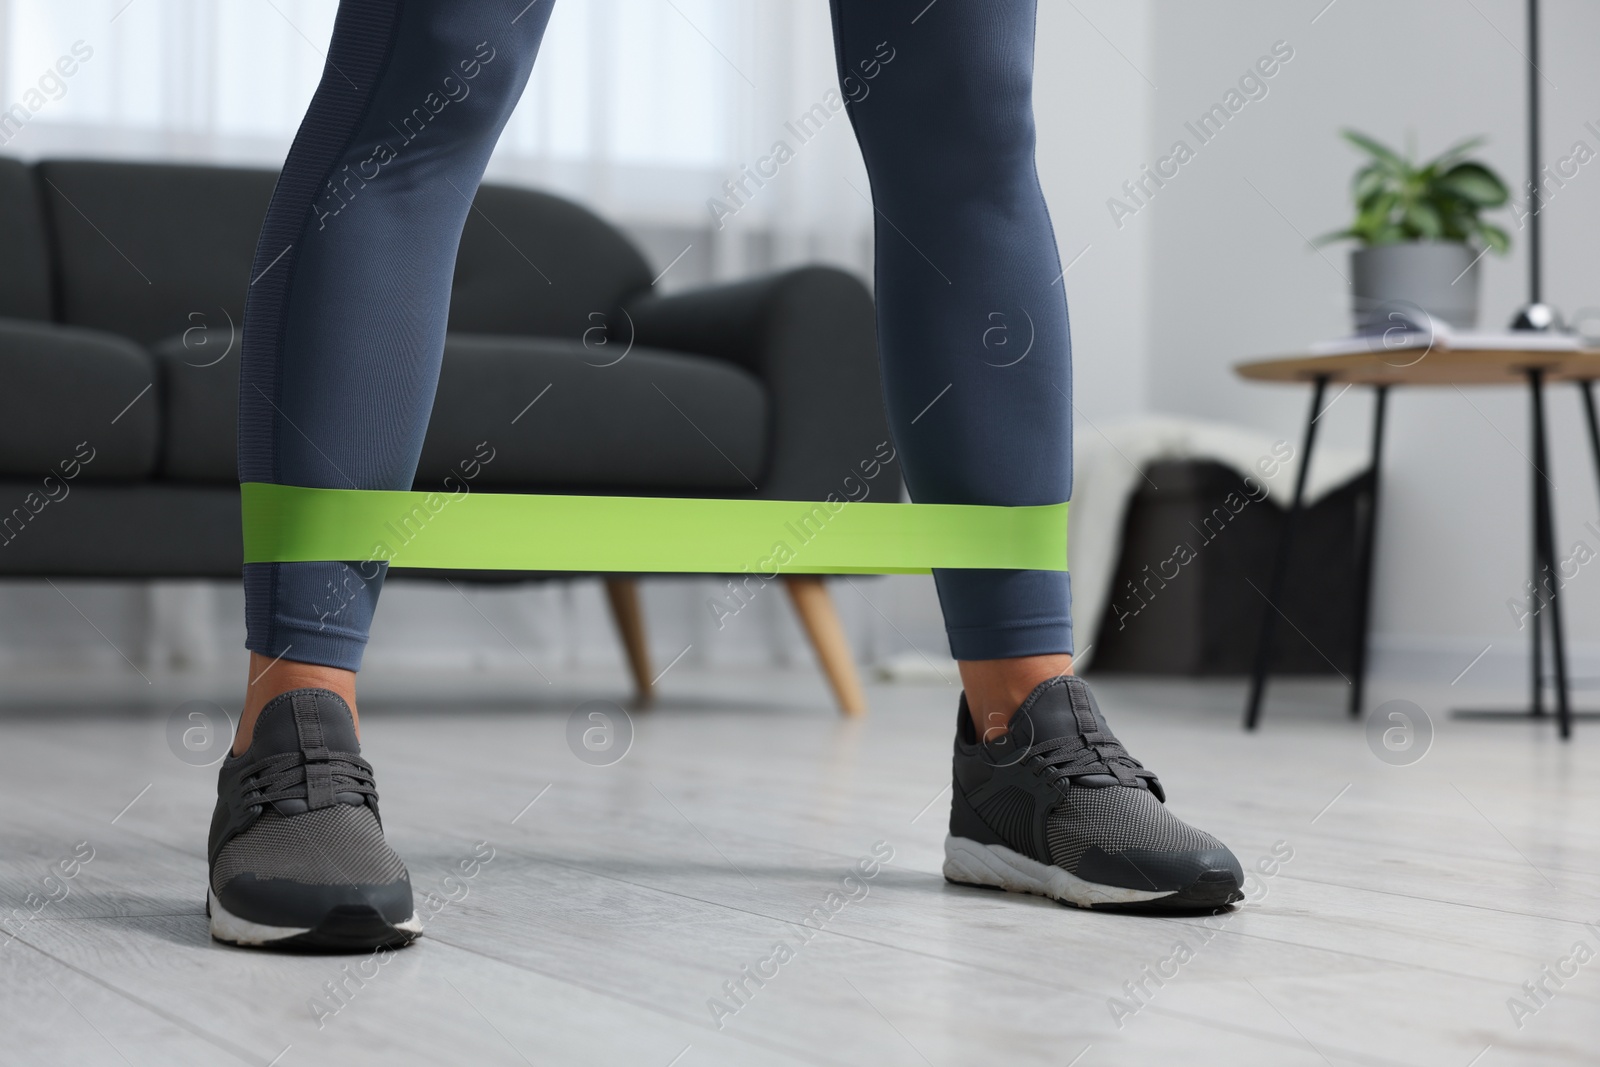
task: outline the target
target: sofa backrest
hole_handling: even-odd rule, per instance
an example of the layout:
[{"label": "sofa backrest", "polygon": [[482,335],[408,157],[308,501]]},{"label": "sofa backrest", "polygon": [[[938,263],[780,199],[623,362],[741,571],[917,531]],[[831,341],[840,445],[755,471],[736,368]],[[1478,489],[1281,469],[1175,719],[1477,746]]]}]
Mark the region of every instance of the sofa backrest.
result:
[{"label": "sofa backrest", "polygon": [[45,207],[55,269],[58,322],[108,331],[144,344],[171,337],[195,325],[225,326],[228,318],[240,324],[254,246],[275,179],[271,171],[188,165],[46,160],[35,165],[40,198]]},{"label": "sofa backrest", "polygon": [[52,318],[51,259],[49,254],[41,207],[32,175],[26,165],[14,159],[0,158],[0,317],[48,321]]},{"label": "sofa backrest", "polygon": [[455,271],[449,328],[462,333],[544,336],[580,341],[588,331],[615,319],[615,308],[651,286],[652,273],[648,263],[624,234],[580,205],[556,196],[509,186],[482,185],[463,232]]},{"label": "sofa backrest", "polygon": [[[53,160],[34,165],[35,204],[41,204],[49,256],[41,259],[38,243],[5,241],[0,286],[0,313],[29,318],[49,307],[53,280],[55,317],[60,323],[106,330],[146,344],[172,337],[196,325],[240,324],[256,241],[276,180],[275,171],[202,165]],[[515,187],[486,185],[480,190],[459,248],[449,326],[456,331],[580,338],[624,299],[650,286],[649,264],[623,234],[586,209],[560,198]],[[27,210],[12,208],[11,186],[24,187],[22,165],[6,160],[0,176],[0,237],[28,231]]]}]

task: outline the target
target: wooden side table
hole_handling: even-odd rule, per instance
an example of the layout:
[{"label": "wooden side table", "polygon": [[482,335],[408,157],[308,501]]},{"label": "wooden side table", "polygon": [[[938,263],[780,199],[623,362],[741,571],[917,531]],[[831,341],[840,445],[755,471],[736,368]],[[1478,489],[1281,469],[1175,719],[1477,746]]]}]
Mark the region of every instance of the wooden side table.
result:
[{"label": "wooden side table", "polygon": [[1294,528],[1300,513],[1326,387],[1331,383],[1371,386],[1375,400],[1371,445],[1371,500],[1360,532],[1354,669],[1349,706],[1351,717],[1361,714],[1365,683],[1380,472],[1388,390],[1392,386],[1452,385],[1528,385],[1531,407],[1532,569],[1533,603],[1531,708],[1510,713],[1518,718],[1544,717],[1543,631],[1548,627],[1554,673],[1556,714],[1562,739],[1570,737],[1572,716],[1564,634],[1557,591],[1557,565],[1544,407],[1544,384],[1553,381],[1575,381],[1582,392],[1595,464],[1600,473],[1600,428],[1592,387],[1600,377],[1600,353],[1541,346],[1533,336],[1525,348],[1473,348],[1464,338],[1451,347],[1437,341],[1387,349],[1376,337],[1373,350],[1334,355],[1306,356],[1247,362],[1235,366],[1239,376],[1253,381],[1311,383],[1312,393],[1293,498],[1274,561],[1244,720],[1246,729],[1255,729],[1259,722]]}]

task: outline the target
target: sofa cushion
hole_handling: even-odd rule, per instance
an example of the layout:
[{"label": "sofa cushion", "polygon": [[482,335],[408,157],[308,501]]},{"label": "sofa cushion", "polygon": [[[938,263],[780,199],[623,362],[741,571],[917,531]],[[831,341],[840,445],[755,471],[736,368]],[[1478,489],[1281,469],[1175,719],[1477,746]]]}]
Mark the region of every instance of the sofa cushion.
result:
[{"label": "sofa cushion", "polygon": [[[449,335],[439,385],[415,485],[434,489],[472,460],[473,486],[518,489],[574,487],[645,492],[750,492],[763,475],[768,430],[767,395],[754,375],[717,359],[663,350],[606,346],[592,348],[551,339]],[[167,426],[159,469],[163,477],[185,482],[236,482],[237,348],[225,330],[192,330],[153,347],[162,371]]]},{"label": "sofa cushion", "polygon": [[52,317],[52,296],[50,286],[52,268],[45,234],[42,209],[34,183],[34,176],[26,165],[14,159],[0,159],[0,248],[5,251],[0,257],[0,316],[47,321]]},{"label": "sofa cushion", "polygon": [[145,349],[121,337],[97,331],[0,318],[0,477],[42,478],[52,474],[95,481],[144,479],[154,470],[160,434],[161,411],[154,364]]},{"label": "sofa cushion", "polygon": [[455,335],[447,341],[444,365],[417,478],[418,487],[437,488],[486,442],[495,458],[482,466],[474,485],[514,487],[582,487],[678,492],[711,491],[752,492],[763,474],[768,420],[766,390],[753,375],[718,359],[656,349],[582,345],[549,339]]},{"label": "sofa cushion", "polygon": [[239,579],[243,557],[239,489],[235,486],[200,486],[147,482],[135,485],[68,483],[41,504],[36,497],[30,507],[22,506],[38,485],[0,479],[0,576],[226,578]]},{"label": "sofa cushion", "polygon": [[236,328],[195,327],[155,345],[151,349],[158,366],[166,421],[156,470],[161,478],[194,483],[237,483],[237,443],[239,380],[239,336]]}]

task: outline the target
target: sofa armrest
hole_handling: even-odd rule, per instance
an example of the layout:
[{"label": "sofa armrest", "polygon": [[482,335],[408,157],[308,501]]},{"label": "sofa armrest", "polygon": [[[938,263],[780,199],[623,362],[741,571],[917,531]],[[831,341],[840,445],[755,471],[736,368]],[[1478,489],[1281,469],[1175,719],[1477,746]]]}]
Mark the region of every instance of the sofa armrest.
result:
[{"label": "sofa armrest", "polygon": [[88,480],[133,480],[148,477],[153,470],[160,437],[160,392],[152,359],[140,345],[111,333],[29,320],[0,318],[0,433],[0,477],[41,478],[67,470]]},{"label": "sofa armrest", "polygon": [[899,470],[889,436],[877,357],[873,298],[856,277],[830,267],[806,267],[747,281],[667,296],[647,294],[624,306],[638,344],[705,355],[735,363],[760,377],[768,391],[771,417],[767,467],[758,481],[760,498],[824,501],[831,493],[842,499],[898,500],[900,496]]}]

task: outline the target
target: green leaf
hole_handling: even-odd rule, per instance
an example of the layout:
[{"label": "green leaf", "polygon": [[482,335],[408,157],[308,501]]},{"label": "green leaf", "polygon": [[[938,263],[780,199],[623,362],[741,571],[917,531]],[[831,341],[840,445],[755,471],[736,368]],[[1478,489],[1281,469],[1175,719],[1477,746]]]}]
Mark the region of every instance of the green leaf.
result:
[{"label": "green leaf", "polygon": [[1351,129],[1342,130],[1342,135],[1346,140],[1367,152],[1377,160],[1384,164],[1386,168],[1395,173],[1404,173],[1410,170],[1409,164],[1393,150],[1371,138]]},{"label": "green leaf", "polygon": [[1476,234],[1481,224],[1471,212],[1451,211],[1441,211],[1441,239],[1470,243]]},{"label": "green leaf", "polygon": [[1510,236],[1506,231],[1491,223],[1478,223],[1479,235],[1487,246],[1498,255],[1503,255],[1507,253],[1511,245]]},{"label": "green leaf", "polygon": [[1357,199],[1355,204],[1358,214],[1362,214],[1375,210],[1384,210],[1401,199],[1402,191],[1391,183],[1385,182],[1364,198]]},{"label": "green leaf", "polygon": [[1432,160],[1429,165],[1437,169],[1444,169],[1463,158],[1473,149],[1479,147],[1486,142],[1486,138],[1479,136],[1466,139],[1447,149]]},{"label": "green leaf", "polygon": [[1390,225],[1392,216],[1399,199],[1394,193],[1383,194],[1370,206],[1358,214],[1352,226],[1352,230],[1367,234],[1375,233]]},{"label": "green leaf", "polygon": [[1383,189],[1370,198],[1357,214],[1361,217],[1376,215],[1385,216],[1394,210],[1395,206],[1401,202],[1402,198],[1398,192],[1390,189]]},{"label": "green leaf", "polygon": [[1479,207],[1499,207],[1509,199],[1509,191],[1497,175],[1481,164],[1462,161],[1439,178],[1440,187]]},{"label": "green leaf", "polygon": [[1368,166],[1357,172],[1352,187],[1353,198],[1358,206],[1364,207],[1371,198],[1382,193],[1388,184],[1387,176],[1376,167]]},{"label": "green leaf", "polygon": [[1485,141],[1479,136],[1458,142],[1420,166],[1373,138],[1348,128],[1340,132],[1344,139],[1371,157],[1352,177],[1351,191],[1357,214],[1348,229],[1327,236],[1324,240],[1352,239],[1373,246],[1428,239],[1457,241],[1505,252],[1511,241],[1505,231],[1481,221],[1482,210],[1504,206],[1511,196],[1503,180],[1487,166],[1464,158]]},{"label": "green leaf", "polygon": [[1423,202],[1413,204],[1405,213],[1401,222],[1415,238],[1437,240],[1443,238],[1443,227],[1438,214],[1430,204]]}]

